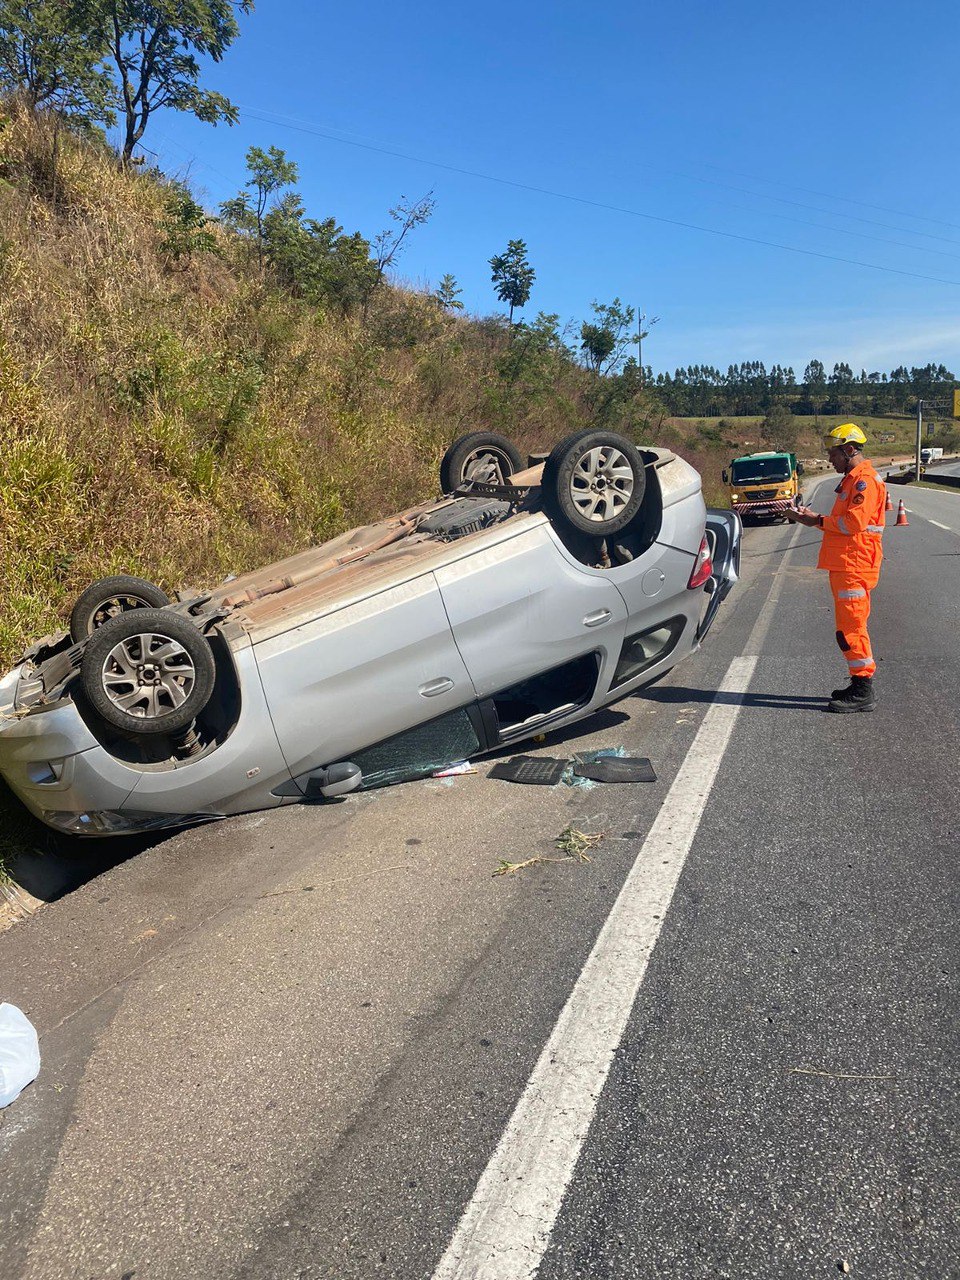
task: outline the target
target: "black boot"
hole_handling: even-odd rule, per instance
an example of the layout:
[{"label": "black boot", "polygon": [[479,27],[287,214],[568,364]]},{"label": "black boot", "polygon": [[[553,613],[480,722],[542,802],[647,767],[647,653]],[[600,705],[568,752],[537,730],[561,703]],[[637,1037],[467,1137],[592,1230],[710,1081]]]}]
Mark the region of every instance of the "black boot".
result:
[{"label": "black boot", "polygon": [[834,691],[828,707],[828,711],[842,713],[864,711],[872,711],[876,704],[872,677],[852,676],[850,685],[846,689]]}]

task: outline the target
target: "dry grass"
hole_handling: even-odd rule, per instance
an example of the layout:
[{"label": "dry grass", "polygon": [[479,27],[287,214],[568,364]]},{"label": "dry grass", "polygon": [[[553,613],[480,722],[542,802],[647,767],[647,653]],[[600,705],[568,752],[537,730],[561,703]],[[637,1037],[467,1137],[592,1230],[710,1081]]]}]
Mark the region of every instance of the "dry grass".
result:
[{"label": "dry grass", "polygon": [[10,661],[25,641],[61,625],[78,593],[96,577],[125,570],[155,580],[167,589],[213,583],[229,572],[243,572],[419,499],[435,488],[439,457],[455,435],[482,427],[507,431],[522,449],[540,448],[590,421],[590,374],[555,356],[507,380],[498,368],[510,341],[497,325],[448,317],[427,297],[399,289],[382,289],[365,321],[325,315],[284,294],[242,260],[222,233],[223,252],[174,264],[160,250],[167,189],[156,175],[122,172],[108,147],[76,139],[8,106],[0,116],[0,566],[4,584],[0,618],[0,666]]}]

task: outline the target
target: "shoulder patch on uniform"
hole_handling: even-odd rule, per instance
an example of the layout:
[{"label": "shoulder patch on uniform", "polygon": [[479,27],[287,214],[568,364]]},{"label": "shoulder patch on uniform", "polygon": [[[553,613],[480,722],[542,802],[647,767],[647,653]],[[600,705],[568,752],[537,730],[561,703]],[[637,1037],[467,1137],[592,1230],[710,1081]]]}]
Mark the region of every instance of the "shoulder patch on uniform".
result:
[{"label": "shoulder patch on uniform", "polygon": [[853,506],[857,506],[863,504],[865,500],[864,493],[857,493],[852,497],[850,505]]},{"label": "shoulder patch on uniform", "polygon": [[861,480],[856,483],[855,487],[858,492],[864,492],[867,488],[867,484],[865,480]]}]

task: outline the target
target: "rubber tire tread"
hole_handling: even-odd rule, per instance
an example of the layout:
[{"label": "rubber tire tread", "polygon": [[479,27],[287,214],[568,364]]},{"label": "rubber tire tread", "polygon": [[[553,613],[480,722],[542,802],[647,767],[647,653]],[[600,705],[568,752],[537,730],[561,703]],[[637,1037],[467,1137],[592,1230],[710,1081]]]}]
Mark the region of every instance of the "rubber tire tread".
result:
[{"label": "rubber tire tread", "polygon": [[511,464],[510,475],[523,469],[524,461],[519,451],[509,439],[495,432],[478,431],[465,434],[453,441],[444,454],[440,466],[440,484],[442,493],[446,494],[451,493],[463,483],[462,470],[468,455],[484,444],[492,446],[506,454]]},{"label": "rubber tire tread", "polygon": [[77,599],[70,616],[70,635],[75,644],[91,635],[96,628],[92,626],[92,620],[98,609],[108,600],[119,595],[136,596],[144,601],[145,607],[160,608],[170,603],[170,598],[162,589],[149,581],[132,575],[114,575],[97,580],[85,589]]},{"label": "rubber tire tread", "polygon": [[[551,452],[544,465],[541,484],[544,505],[551,519],[563,521],[576,531],[600,538],[621,532],[631,524],[642,507],[646,486],[645,466],[636,446],[626,438],[616,433],[597,429],[588,429],[574,434],[559,442]],[[620,449],[627,458],[635,459],[634,489],[629,502],[617,516],[607,521],[591,521],[584,518],[576,508],[570,495],[570,480],[577,463],[584,452],[599,445],[612,445]]]}]

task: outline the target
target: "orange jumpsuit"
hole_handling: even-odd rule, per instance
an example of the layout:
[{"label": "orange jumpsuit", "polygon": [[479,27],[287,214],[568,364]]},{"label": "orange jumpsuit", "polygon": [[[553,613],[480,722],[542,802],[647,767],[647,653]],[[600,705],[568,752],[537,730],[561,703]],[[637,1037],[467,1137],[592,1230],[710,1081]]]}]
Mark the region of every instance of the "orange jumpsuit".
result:
[{"label": "orange jumpsuit", "polygon": [[822,517],[823,540],[817,566],[828,571],[834,599],[837,641],[846,659],[851,676],[873,676],[876,669],[867,628],[870,606],[870,592],[878,582],[882,557],[881,537],[885,521],[886,489],[869,461],[863,460],[844,475],[836,490],[837,497],[830,515]]}]

